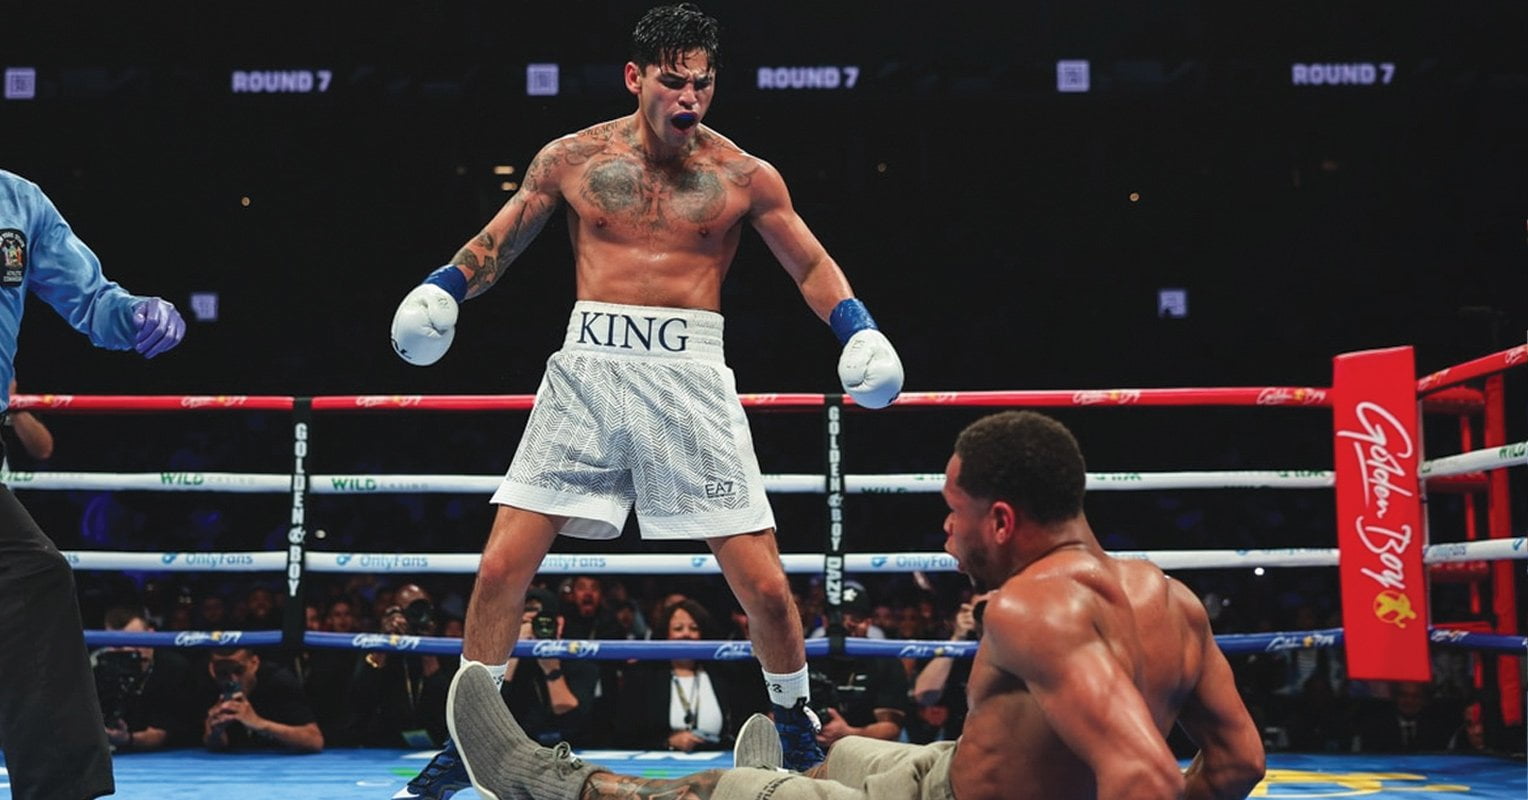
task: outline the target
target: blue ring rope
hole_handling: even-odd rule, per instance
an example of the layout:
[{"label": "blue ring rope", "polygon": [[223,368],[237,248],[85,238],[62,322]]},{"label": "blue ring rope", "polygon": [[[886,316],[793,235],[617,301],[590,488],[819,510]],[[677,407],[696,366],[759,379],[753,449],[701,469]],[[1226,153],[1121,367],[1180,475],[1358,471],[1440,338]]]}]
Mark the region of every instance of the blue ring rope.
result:
[{"label": "blue ring rope", "polygon": [[[656,659],[743,660],[754,658],[750,643],[745,641],[709,640],[530,640],[517,642],[514,651],[516,657],[566,658],[597,660]],[[281,644],[281,631],[223,631],[131,632],[91,630],[84,634],[89,647],[120,646],[185,647],[275,647]],[[302,640],[307,647],[408,652],[436,655],[460,655],[460,638],[360,633],[351,634],[306,631]],[[1342,628],[1320,630],[1218,635],[1216,641],[1226,655],[1337,647],[1345,642]],[[850,656],[924,658],[943,656],[966,658],[974,656],[980,642],[847,638],[844,651]],[[1429,636],[1432,644],[1520,655],[1528,652],[1528,637],[1433,628]],[[808,657],[828,656],[829,639],[807,639]]]}]

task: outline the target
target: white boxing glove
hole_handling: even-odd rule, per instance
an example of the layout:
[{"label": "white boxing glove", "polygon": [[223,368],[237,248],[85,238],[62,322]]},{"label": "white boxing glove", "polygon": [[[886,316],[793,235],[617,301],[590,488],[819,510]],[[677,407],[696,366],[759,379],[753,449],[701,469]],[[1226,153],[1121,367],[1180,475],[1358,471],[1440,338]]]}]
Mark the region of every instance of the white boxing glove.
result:
[{"label": "white boxing glove", "polygon": [[417,366],[427,366],[439,361],[453,342],[460,304],[448,292],[434,283],[422,283],[409,292],[399,306],[392,321],[391,338],[393,349],[404,360]]},{"label": "white boxing glove", "polygon": [[880,332],[860,301],[850,298],[839,303],[830,316],[829,323],[844,345],[838,364],[838,372],[843,388],[858,405],[872,409],[882,408],[892,403],[900,393],[904,378],[903,367],[895,350],[885,335]]},{"label": "white boxing glove", "polygon": [[853,334],[843,349],[838,364],[838,373],[844,389],[854,400],[857,405],[872,409],[882,408],[890,404],[901,393],[904,377],[903,367],[895,350],[885,335],[878,330],[866,328]]}]

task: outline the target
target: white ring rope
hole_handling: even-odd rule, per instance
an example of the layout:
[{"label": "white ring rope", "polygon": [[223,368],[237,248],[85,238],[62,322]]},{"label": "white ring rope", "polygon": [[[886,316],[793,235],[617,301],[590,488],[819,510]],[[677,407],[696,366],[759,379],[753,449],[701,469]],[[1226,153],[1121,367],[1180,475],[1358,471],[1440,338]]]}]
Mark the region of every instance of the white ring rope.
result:
[{"label": "white ring rope", "polygon": [[1528,464],[1528,442],[1519,442],[1498,447],[1472,451],[1465,453],[1424,461],[1419,470],[1419,475],[1424,478],[1441,477]]},{"label": "white ring rope", "polygon": [[292,476],[287,474],[265,474],[210,472],[173,472],[131,473],[91,472],[22,472],[0,471],[0,482],[15,490],[101,490],[177,492],[282,493],[289,493],[292,488]]},{"label": "white ring rope", "polygon": [[[178,492],[283,493],[292,490],[292,476],[285,474],[171,471],[136,473],[88,472],[0,472],[0,482],[20,490],[124,490]],[[1304,489],[1331,488],[1335,481],[1331,470],[1238,470],[1230,471],[1124,472],[1088,473],[1086,487],[1090,491],[1257,488],[1262,489]],[[306,490],[312,494],[341,495],[413,493],[493,493],[503,480],[497,475],[419,474],[308,475]],[[1424,461],[1419,472],[1424,478],[1435,478],[1528,464],[1528,442],[1523,442]],[[940,473],[845,475],[845,491],[856,494],[889,493],[938,493],[944,482]],[[776,493],[824,493],[825,476],[817,474],[773,474],[764,476],[765,490]]]},{"label": "white ring rope", "polygon": [[[64,555],[76,570],[196,571],[219,572],[285,572],[286,552],[161,552],[65,551]],[[1165,570],[1270,567],[1330,567],[1339,564],[1336,548],[1273,548],[1237,550],[1202,550],[1112,551],[1112,556],[1148,560]],[[542,574],[720,574],[720,569],[710,554],[548,554],[537,571]],[[476,573],[480,556],[475,554],[413,553],[344,553],[307,551],[305,568],[318,573]],[[847,553],[844,571],[859,573],[956,572],[955,558],[943,552]],[[1528,536],[1515,538],[1431,545],[1424,550],[1424,563],[1528,559]],[[786,554],[781,557],[787,574],[821,574],[824,564],[821,554]]]},{"label": "white ring rope", "polygon": [[[146,473],[72,472],[0,472],[0,482],[19,490],[113,490],[175,492],[285,493],[292,490],[291,475],[214,472],[164,472]],[[1331,472],[1322,470],[1263,471],[1141,472],[1089,473],[1086,488],[1091,491],[1129,491],[1138,490],[1258,488],[1297,489],[1331,488],[1335,483]],[[348,475],[309,475],[306,482],[309,494],[338,495],[420,493],[463,493],[492,494],[503,481],[500,475],[398,474],[378,475],[356,474]],[[943,474],[845,475],[846,492],[857,494],[936,493],[943,487]],[[824,493],[825,477],[819,474],[777,474],[764,476],[765,490],[775,493]]]}]

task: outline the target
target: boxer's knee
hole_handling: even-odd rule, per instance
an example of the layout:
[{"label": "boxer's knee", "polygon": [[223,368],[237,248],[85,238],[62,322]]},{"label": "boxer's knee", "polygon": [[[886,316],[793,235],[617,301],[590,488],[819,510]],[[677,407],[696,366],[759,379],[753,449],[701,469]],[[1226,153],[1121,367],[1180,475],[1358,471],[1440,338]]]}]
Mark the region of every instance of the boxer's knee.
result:
[{"label": "boxer's knee", "polygon": [[750,615],[776,619],[785,619],[795,614],[795,604],[789,583],[783,571],[763,575],[749,581],[746,591],[749,597],[745,605]]},{"label": "boxer's knee", "polygon": [[[517,589],[523,592],[535,570],[527,571],[524,559],[517,558],[513,551],[506,548],[490,548],[482,554],[478,570],[478,581],[480,585],[486,585],[513,592]],[[535,563],[539,565],[540,559],[536,559]]]}]

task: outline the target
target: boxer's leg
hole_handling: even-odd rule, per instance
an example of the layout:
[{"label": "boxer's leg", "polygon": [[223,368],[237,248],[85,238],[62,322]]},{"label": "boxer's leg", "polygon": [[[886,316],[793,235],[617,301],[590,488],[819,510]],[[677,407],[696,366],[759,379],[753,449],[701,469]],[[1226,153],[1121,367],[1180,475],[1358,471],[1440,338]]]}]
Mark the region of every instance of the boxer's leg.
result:
[{"label": "boxer's leg", "polygon": [[587,777],[603,769],[572,756],[566,742],[552,748],[542,747],[524,733],[502,701],[496,684],[481,663],[464,664],[453,679],[448,695],[448,725],[452,740],[456,741],[474,787],[486,798],[536,800],[579,800]]}]

